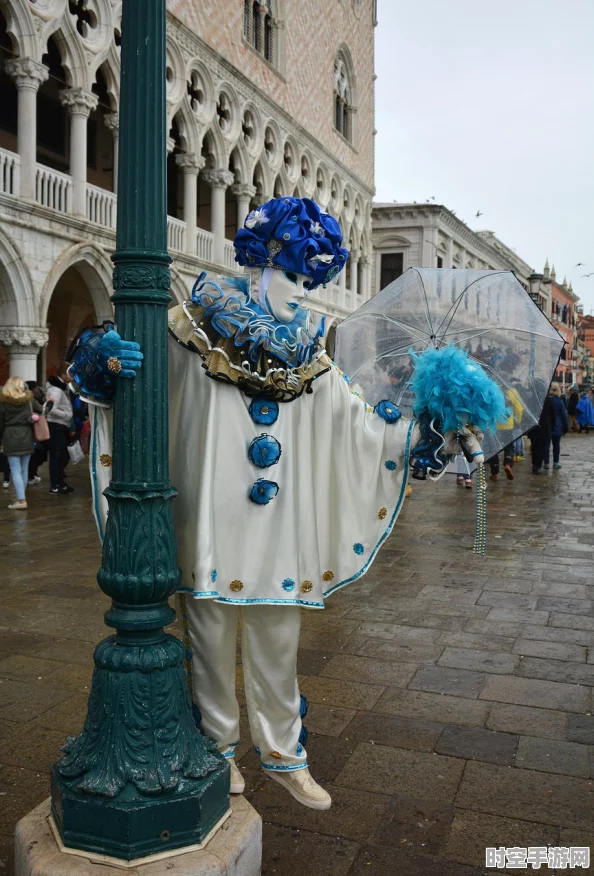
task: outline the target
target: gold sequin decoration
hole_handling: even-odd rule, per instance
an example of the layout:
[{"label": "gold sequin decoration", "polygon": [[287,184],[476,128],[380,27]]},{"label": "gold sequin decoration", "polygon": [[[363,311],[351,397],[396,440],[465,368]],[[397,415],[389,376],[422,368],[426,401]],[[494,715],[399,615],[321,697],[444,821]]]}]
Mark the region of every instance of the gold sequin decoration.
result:
[{"label": "gold sequin decoration", "polygon": [[100,464],[105,467],[111,467],[112,463],[112,456],[108,454],[101,454],[99,460],[100,458]]},{"label": "gold sequin decoration", "polygon": [[230,585],[230,589],[235,592],[238,592],[242,590],[244,585],[241,581],[237,580],[233,580]]},{"label": "gold sequin decoration", "polygon": [[280,753],[277,751],[271,751],[270,754],[270,756],[276,759],[281,759],[282,757],[281,753]]},{"label": "gold sequin decoration", "polygon": [[303,593],[307,593],[311,591],[313,588],[313,583],[310,581],[306,580],[302,582],[301,586],[301,590]]},{"label": "gold sequin decoration", "polygon": [[387,509],[384,507],[379,510],[378,514],[378,518],[381,520],[385,519],[387,515]]},{"label": "gold sequin decoration", "polygon": [[322,577],[324,581],[330,581],[334,579],[334,574],[332,571],[328,570],[323,573]]}]

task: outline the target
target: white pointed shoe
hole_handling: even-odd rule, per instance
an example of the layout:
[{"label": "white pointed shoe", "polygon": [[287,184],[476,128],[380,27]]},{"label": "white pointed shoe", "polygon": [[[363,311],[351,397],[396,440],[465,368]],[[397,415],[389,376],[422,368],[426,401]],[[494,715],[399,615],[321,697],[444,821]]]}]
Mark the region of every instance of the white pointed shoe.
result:
[{"label": "white pointed shoe", "polygon": [[245,787],[245,781],[240,771],[233,758],[230,758],[230,793],[239,795],[243,794]]},{"label": "white pointed shoe", "polygon": [[267,775],[287,789],[292,796],[300,803],[305,806],[317,810],[328,810],[331,806],[331,797],[312,777],[307,767],[299,770],[287,771],[266,770]]}]

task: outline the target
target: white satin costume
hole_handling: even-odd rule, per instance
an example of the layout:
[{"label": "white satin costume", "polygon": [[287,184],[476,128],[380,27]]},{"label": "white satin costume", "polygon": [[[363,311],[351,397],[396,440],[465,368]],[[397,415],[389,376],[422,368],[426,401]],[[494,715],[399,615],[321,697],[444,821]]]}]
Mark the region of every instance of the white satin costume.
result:
[{"label": "white satin costume", "polygon": [[[292,770],[307,767],[306,751],[299,741],[301,726],[296,668],[301,608],[322,609],[327,595],[366,574],[401,510],[407,481],[409,453],[418,436],[414,421],[386,422],[352,390],[344,376],[320,348],[302,368],[288,369],[264,352],[258,372],[232,363],[229,356],[214,348],[213,333],[202,309],[189,302],[169,311],[169,389],[171,481],[180,493],[174,503],[175,532],[182,575],[181,592],[188,595],[187,610],[193,659],[194,697],[202,715],[204,731],[216,739],[222,752],[231,757],[239,738],[239,709],[235,693],[236,626],[241,623],[245,686],[252,738],[265,770]],[[101,534],[108,505],[102,494],[111,476],[111,412],[96,406],[90,456],[95,509]],[[253,385],[259,382],[264,392],[259,399]]]}]

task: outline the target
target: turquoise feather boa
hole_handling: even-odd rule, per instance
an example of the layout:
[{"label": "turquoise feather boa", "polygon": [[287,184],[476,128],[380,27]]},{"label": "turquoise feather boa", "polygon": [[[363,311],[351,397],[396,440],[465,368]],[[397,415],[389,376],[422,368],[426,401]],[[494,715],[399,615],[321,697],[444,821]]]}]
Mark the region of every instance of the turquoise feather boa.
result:
[{"label": "turquoise feather boa", "polygon": [[469,423],[485,432],[497,432],[497,423],[505,423],[509,417],[502,390],[486,373],[481,366],[459,347],[451,345],[438,349],[429,349],[420,354],[411,353],[415,368],[410,387],[415,396],[414,412],[417,417],[427,412],[431,419],[439,420],[442,431],[457,431]]}]

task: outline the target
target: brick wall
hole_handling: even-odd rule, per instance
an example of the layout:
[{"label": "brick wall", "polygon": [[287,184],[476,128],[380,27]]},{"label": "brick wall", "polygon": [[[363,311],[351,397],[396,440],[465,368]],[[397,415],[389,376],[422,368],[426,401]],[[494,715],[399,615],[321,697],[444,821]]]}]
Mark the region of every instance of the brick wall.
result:
[{"label": "brick wall", "polygon": [[[372,0],[284,0],[285,14],[279,7],[279,17],[285,19],[286,59],[285,79],[279,76],[243,39],[243,0],[168,0],[168,9],[212,48],[250,79],[320,142],[333,155],[342,162],[368,186],[372,188],[374,177],[374,31],[372,19]],[[358,136],[355,150],[334,130],[333,67],[337,51],[344,43],[349,49],[355,70]]]}]

